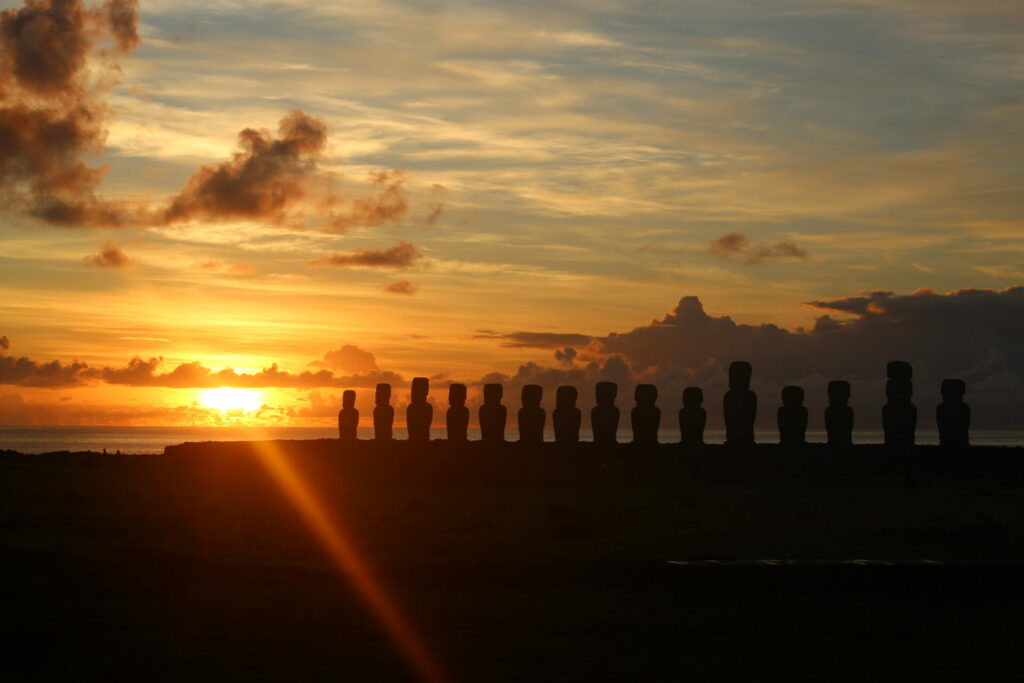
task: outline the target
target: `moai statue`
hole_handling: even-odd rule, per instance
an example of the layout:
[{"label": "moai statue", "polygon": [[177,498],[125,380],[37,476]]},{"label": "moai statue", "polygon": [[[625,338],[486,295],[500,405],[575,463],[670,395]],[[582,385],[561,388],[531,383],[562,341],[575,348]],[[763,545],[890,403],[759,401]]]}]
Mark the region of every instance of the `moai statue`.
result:
[{"label": "moai statue", "polygon": [[578,395],[576,388],[572,386],[559,386],[556,392],[556,407],[553,413],[553,418],[555,437],[555,441],[560,444],[575,444],[579,442],[579,438],[581,423],[581,412],[576,406]]},{"label": "moai statue", "polygon": [[538,385],[524,385],[521,392],[522,408],[517,412],[520,443],[533,444],[539,444],[543,442],[543,435],[546,418],[546,413],[541,406],[543,391],[542,387]]},{"label": "moai statue", "polygon": [[466,406],[467,389],[464,384],[454,383],[450,385],[448,398],[449,406],[446,415],[447,439],[451,442],[466,442],[469,422],[469,410]]},{"label": "moai statue", "polygon": [[914,446],[917,417],[917,408],[910,402],[913,394],[912,379],[912,366],[904,361],[893,361],[887,364],[887,381],[886,388],[887,402],[883,407],[883,420],[884,438],[886,446],[905,447]]},{"label": "moai statue", "polygon": [[381,383],[376,385],[375,406],[373,413],[374,427],[374,438],[377,440],[390,440],[394,437],[392,431],[394,416],[394,408],[390,405],[391,389],[390,384],[385,383]]},{"label": "moai statue", "polygon": [[851,387],[849,382],[841,380],[834,380],[829,382],[827,390],[829,404],[825,411],[825,422],[827,434],[827,445],[835,447],[843,447],[852,445],[853,410],[848,404],[851,393]]},{"label": "moai statue", "polygon": [[356,392],[352,390],[347,390],[343,392],[342,403],[342,408],[338,415],[339,439],[343,441],[355,441],[357,437],[357,432],[359,420],[359,413],[355,406]]},{"label": "moai statue", "polygon": [[962,400],[966,392],[965,381],[958,379],[944,379],[941,385],[941,393],[944,400],[936,407],[936,417],[939,433],[940,446],[948,448],[965,448],[969,446],[969,431],[971,419],[971,408]]},{"label": "moai statue", "polygon": [[598,382],[596,386],[596,405],[591,412],[591,420],[594,443],[600,445],[617,444],[617,432],[620,416],[620,411],[614,404],[617,393],[617,385],[613,382]]},{"label": "moai statue", "polygon": [[729,368],[729,390],[724,394],[723,409],[726,428],[726,446],[749,446],[754,444],[754,427],[757,409],[757,398],[755,393],[749,389],[752,372],[751,364],[744,361],[734,361]]},{"label": "moai statue", "polygon": [[783,388],[781,394],[783,405],[777,410],[777,421],[780,438],[780,445],[787,446],[794,446],[806,444],[806,431],[808,420],[808,409],[803,405],[804,397],[804,391],[802,387],[790,385]]},{"label": "moai statue", "polygon": [[651,384],[638,384],[634,390],[635,406],[631,411],[631,423],[633,434],[633,443],[648,445],[657,444],[658,440],[658,432],[660,427],[661,411],[656,405],[658,393],[656,385]]},{"label": "moai statue", "polygon": [[416,377],[412,379],[411,390],[411,401],[407,408],[406,418],[408,437],[410,441],[425,443],[430,441],[430,431],[433,414],[433,407],[427,400],[429,389],[429,379],[424,377]]},{"label": "moai statue", "polygon": [[503,442],[505,438],[505,428],[507,417],[507,408],[500,403],[503,396],[503,388],[501,384],[484,384],[484,401],[479,410],[479,420],[481,432],[481,440],[489,442]]},{"label": "moai statue", "polygon": [[683,407],[678,414],[681,439],[681,444],[685,446],[695,446],[704,444],[703,438],[707,417],[706,410],[702,407],[703,393],[701,387],[686,387],[682,395]]}]

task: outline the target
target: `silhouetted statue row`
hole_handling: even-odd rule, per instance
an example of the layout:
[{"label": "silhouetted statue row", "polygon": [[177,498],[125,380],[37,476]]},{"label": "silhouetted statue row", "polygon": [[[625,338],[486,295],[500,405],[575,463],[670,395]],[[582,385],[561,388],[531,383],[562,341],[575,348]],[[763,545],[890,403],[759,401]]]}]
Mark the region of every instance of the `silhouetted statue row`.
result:
[{"label": "silhouetted statue row", "polygon": [[[904,361],[893,361],[887,364],[886,402],[882,411],[885,445],[902,447],[914,445],[918,410],[912,403],[912,366]],[[723,399],[727,446],[753,446],[758,396],[750,388],[752,365],[742,360],[729,366],[729,388]],[[941,446],[968,447],[971,410],[964,401],[965,383],[958,379],[945,379],[941,386],[943,401],[936,410]],[[849,403],[851,388],[849,381],[836,380],[828,382],[828,405],[824,414],[829,446],[851,446],[854,415]],[[630,416],[634,444],[657,444],[662,412],[656,404],[659,390],[652,384],[637,384]],[[804,390],[798,386],[783,387],[777,417],[780,445],[792,446],[806,443],[808,409],[803,406]],[[594,443],[600,445],[616,444],[621,412],[615,404],[618,388],[614,382],[598,382],[595,387],[596,405],[590,412]],[[540,385],[524,385],[517,417],[520,443],[542,444],[547,413],[541,406],[544,391]],[[552,416],[556,444],[578,444],[581,426],[581,411],[576,407],[578,392],[574,386],[559,386],[556,393],[556,406]],[[421,377],[412,379],[411,400],[406,413],[408,440],[415,442],[429,442],[434,407],[428,402],[429,379]],[[507,416],[501,383],[483,386],[483,403],[479,410],[480,438],[486,442],[504,442]],[[703,445],[706,418],[701,387],[687,387],[682,394],[683,407],[678,414],[681,443],[686,446]],[[467,441],[469,417],[465,384],[450,384],[446,420],[448,441]],[[393,439],[394,408],[390,405],[391,385],[378,383],[373,414],[375,440]],[[345,390],[338,421],[341,440],[356,440],[359,418],[353,390]]]}]

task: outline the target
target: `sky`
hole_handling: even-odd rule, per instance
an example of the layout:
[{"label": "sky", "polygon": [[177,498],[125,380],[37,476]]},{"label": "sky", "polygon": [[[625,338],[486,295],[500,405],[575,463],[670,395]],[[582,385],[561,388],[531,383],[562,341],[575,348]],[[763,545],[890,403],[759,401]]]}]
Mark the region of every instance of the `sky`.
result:
[{"label": "sky", "polygon": [[483,381],[502,381],[513,408],[523,383],[541,383],[549,409],[558,384],[577,384],[585,408],[599,379],[620,382],[620,406],[630,406],[635,383],[656,382],[664,410],[676,410],[683,386],[703,385],[713,425],[729,361],[751,360],[762,405],[774,407],[783,384],[805,385],[813,416],[820,412],[828,379],[847,378],[868,425],[884,400],[884,361],[900,357],[915,363],[916,397],[927,416],[944,377],[964,377],[980,426],[1020,428],[1024,396],[1024,5],[1014,0],[745,0],[478,2],[154,1],[4,0],[0,34],[0,424],[332,424],[345,387],[359,391],[358,407],[368,419],[376,382],[392,382],[401,408],[412,376],[431,377],[434,405],[444,407],[449,382],[466,382],[473,402]]}]

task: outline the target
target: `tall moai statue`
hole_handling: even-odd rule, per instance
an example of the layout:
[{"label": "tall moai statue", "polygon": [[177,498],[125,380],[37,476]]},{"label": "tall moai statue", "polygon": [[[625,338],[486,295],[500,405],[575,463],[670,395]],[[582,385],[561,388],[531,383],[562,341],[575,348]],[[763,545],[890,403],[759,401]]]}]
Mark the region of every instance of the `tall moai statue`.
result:
[{"label": "tall moai statue", "polygon": [[658,394],[657,387],[652,384],[640,384],[636,386],[634,395],[635,406],[631,411],[631,424],[633,435],[633,443],[647,445],[657,444],[661,417],[661,410],[656,404]]},{"label": "tall moai statue", "polygon": [[575,444],[579,442],[581,423],[581,410],[576,407],[578,396],[577,389],[573,386],[558,386],[556,393],[556,407],[553,413],[553,422],[556,442],[560,444]]},{"label": "tall moai statue", "polygon": [[806,443],[806,430],[808,422],[808,409],[803,405],[804,397],[804,389],[799,386],[791,385],[783,387],[781,394],[782,404],[777,412],[777,422],[780,439],[780,445],[787,446],[798,446]]},{"label": "tall moai statue", "polygon": [[500,383],[484,384],[484,401],[479,410],[479,420],[481,432],[481,440],[489,442],[503,442],[505,438],[505,429],[507,417],[507,409],[501,402],[503,395],[503,388]]},{"label": "tall moai statue", "polygon": [[433,414],[433,407],[427,400],[429,389],[429,379],[424,377],[414,377],[411,384],[411,401],[407,408],[406,418],[408,437],[409,441],[424,443],[430,441],[430,431]]},{"label": "tall moai statue", "polygon": [[701,387],[691,387],[684,388],[682,396],[683,407],[678,414],[681,442],[685,446],[691,446],[704,445],[704,434],[707,418],[706,410],[702,407],[703,393]]},{"label": "tall moai statue", "polygon": [[838,380],[831,380],[827,386],[828,406],[825,411],[825,422],[827,434],[827,445],[835,447],[844,447],[852,445],[852,435],[854,415],[853,410],[848,404],[851,393],[851,386],[848,381]]},{"label": "tall moai statue", "polygon": [[723,400],[723,410],[726,428],[726,446],[749,446],[754,444],[754,426],[757,410],[757,396],[750,388],[752,369],[751,363],[745,361],[734,361],[729,366],[729,389],[725,394]]},{"label": "tall moai statue", "polygon": [[882,410],[884,436],[886,446],[905,447],[914,446],[917,418],[917,410],[911,401],[913,395],[912,376],[912,368],[909,363],[902,361],[891,361],[887,365],[886,403]]},{"label": "tall moai statue", "polygon": [[614,405],[617,394],[617,385],[613,382],[598,382],[595,389],[596,395],[596,404],[591,413],[591,421],[594,443],[598,445],[608,445],[617,443],[617,432],[620,416],[620,410]]},{"label": "tall moai statue", "polygon": [[543,436],[546,419],[546,412],[541,406],[543,391],[542,387],[538,385],[524,385],[521,392],[521,398],[522,406],[517,415],[517,419],[520,438],[520,443],[531,444],[539,444],[543,442]]},{"label": "tall moai statue", "polygon": [[454,383],[450,385],[448,399],[449,407],[446,413],[446,425],[447,439],[451,442],[466,442],[467,438],[469,418],[469,410],[465,405],[467,397],[467,389],[464,384]]},{"label": "tall moai statue", "polygon": [[971,409],[963,400],[966,390],[965,381],[958,379],[943,379],[941,386],[941,393],[944,400],[936,407],[936,420],[939,432],[940,446],[948,448],[965,448],[969,446],[969,433],[971,418]]},{"label": "tall moai statue", "polygon": [[342,400],[342,408],[339,412],[338,419],[339,439],[343,441],[355,441],[357,437],[357,433],[359,420],[359,413],[355,406],[356,392],[352,390],[344,390]]},{"label": "tall moai statue", "polygon": [[391,389],[390,384],[384,383],[380,383],[376,385],[375,402],[375,407],[373,412],[374,428],[374,438],[377,440],[392,440],[393,434],[394,408],[390,405]]}]

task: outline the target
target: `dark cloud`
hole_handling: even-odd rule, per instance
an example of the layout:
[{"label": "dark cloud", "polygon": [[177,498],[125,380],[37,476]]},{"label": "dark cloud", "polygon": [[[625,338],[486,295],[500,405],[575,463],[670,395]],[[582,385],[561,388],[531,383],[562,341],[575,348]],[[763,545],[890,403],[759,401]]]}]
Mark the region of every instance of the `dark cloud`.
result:
[{"label": "dark cloud", "polygon": [[99,253],[90,255],[83,258],[83,263],[88,266],[92,267],[111,268],[123,268],[131,264],[134,261],[121,249],[120,245],[113,242],[108,242]]},{"label": "dark cloud", "polygon": [[413,295],[419,290],[419,285],[413,283],[409,281],[403,280],[398,282],[390,283],[384,287],[384,291],[395,294],[408,295]]},{"label": "dark cloud", "polygon": [[524,348],[557,349],[569,346],[585,346],[594,338],[587,335],[568,333],[522,332],[502,333],[489,330],[479,330],[473,337],[477,339],[495,340],[501,342],[501,346],[507,348]]},{"label": "dark cloud", "polygon": [[335,252],[325,257],[311,261],[308,264],[313,267],[355,267],[397,269],[408,269],[423,257],[412,244],[399,240],[392,247],[380,250],[374,249],[361,249],[349,252]]},{"label": "dark cloud", "polygon": [[[916,393],[923,429],[931,425],[931,408],[939,401],[938,388],[943,377],[960,377],[968,382],[969,401],[975,408],[975,426],[1017,428],[1024,403],[1024,286],[1001,291],[968,289],[942,294],[927,289],[904,295],[882,292],[809,303],[816,309],[845,313],[849,320],[822,315],[809,331],[790,331],[771,324],[751,325],[737,323],[727,316],[709,316],[696,296],[683,297],[668,315],[631,331],[593,339],[586,352],[620,358],[628,369],[620,396],[627,396],[632,384],[645,381],[658,384],[665,407],[674,408],[685,385],[702,385],[708,397],[706,406],[714,420],[720,420],[720,395],[726,389],[725,369],[732,360],[748,360],[754,364],[754,386],[762,395],[764,425],[770,423],[781,385],[802,384],[808,392],[808,406],[819,413],[824,406],[826,381],[837,378],[853,381],[859,427],[876,427],[884,395],[885,362],[903,358],[914,364]],[[583,368],[546,368],[527,363],[510,380],[539,383],[551,390],[560,382],[590,382],[610,374],[593,361]],[[546,340],[550,333],[533,333]],[[485,338],[502,338],[489,332]]]},{"label": "dark cloud", "polygon": [[432,226],[436,224],[443,215],[448,194],[448,190],[442,185],[438,184],[434,184],[431,189],[435,201],[432,208],[425,221],[428,226]]},{"label": "dark cloud", "polygon": [[329,195],[323,204],[327,214],[322,227],[327,232],[345,232],[355,227],[370,227],[398,221],[408,213],[409,207],[408,194],[405,188],[407,177],[402,170],[371,172],[371,181],[373,185],[381,188],[378,194],[368,197],[352,197],[335,194]]},{"label": "dark cloud", "polygon": [[555,359],[566,366],[572,366],[574,361],[579,353],[573,347],[566,347],[563,349],[556,349],[554,353]]},{"label": "dark cloud", "polygon": [[[74,386],[87,382],[87,365],[76,360],[69,364],[64,364],[58,361],[38,362],[25,357],[15,357],[0,353],[0,385],[16,385],[32,387],[45,387],[50,388]],[[4,349],[10,348],[8,342]]]},{"label": "dark cloud", "polygon": [[337,371],[351,373],[365,373],[378,371],[379,367],[374,354],[355,345],[347,344],[337,349],[328,351],[323,355],[323,361],[315,361],[314,365],[331,369]]},{"label": "dark cloud", "polygon": [[[104,142],[106,109],[98,98],[109,79],[89,78],[91,58],[102,53],[104,66],[115,67],[111,57],[129,52],[138,44],[136,0],[112,0],[88,7],[80,0],[28,0],[22,8],[0,11],[0,208],[29,215],[56,226],[118,226],[126,220],[125,207],[99,199],[94,193],[107,169],[88,167],[81,158],[88,153],[100,151]],[[114,45],[103,45],[108,38]]]},{"label": "dark cloud", "polygon": [[724,259],[729,259],[735,256],[741,257],[748,264],[757,264],[769,259],[782,259],[789,258],[807,260],[811,257],[808,252],[797,246],[795,242],[790,240],[773,243],[760,242],[755,244],[745,235],[741,233],[730,233],[711,241],[709,248],[709,252]]},{"label": "dark cloud", "polygon": [[8,337],[5,335],[0,336],[0,354],[1,354],[10,348],[10,343]]}]

